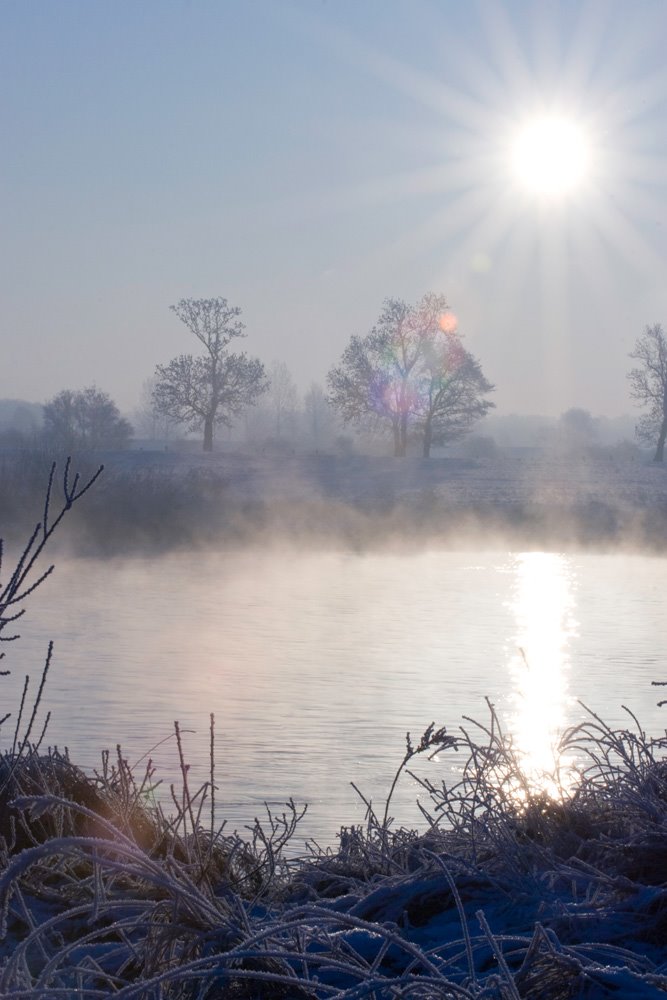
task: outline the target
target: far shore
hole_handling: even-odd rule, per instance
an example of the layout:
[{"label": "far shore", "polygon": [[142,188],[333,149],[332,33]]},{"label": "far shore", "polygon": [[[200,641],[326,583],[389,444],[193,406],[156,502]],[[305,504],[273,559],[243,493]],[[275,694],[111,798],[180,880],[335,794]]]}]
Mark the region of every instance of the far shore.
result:
[{"label": "far shore", "polygon": [[[72,464],[86,473],[102,463],[106,468],[98,486],[59,540],[81,555],[108,555],[166,551],[194,547],[266,545],[278,542],[350,547],[356,550],[388,545],[492,546],[601,549],[627,547],[636,550],[664,551],[667,546],[667,473],[664,465],[626,457],[612,450],[578,454],[516,449],[499,450],[494,458],[432,457],[394,458],[356,454],[296,453],[289,449],[279,455],[226,449],[208,454],[187,450],[145,450],[76,455]],[[52,457],[33,453],[1,452],[0,511],[4,525],[28,527],[28,516],[35,516]]]}]

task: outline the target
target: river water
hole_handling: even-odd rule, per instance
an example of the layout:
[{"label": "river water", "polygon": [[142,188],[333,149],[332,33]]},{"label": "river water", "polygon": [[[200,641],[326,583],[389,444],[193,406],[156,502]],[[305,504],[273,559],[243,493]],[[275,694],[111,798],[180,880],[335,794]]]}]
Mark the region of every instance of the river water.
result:
[{"label": "river water", "polygon": [[[655,705],[664,692],[650,682],[667,679],[667,560],[642,556],[509,552],[431,552],[359,555],[278,549],[104,562],[92,560],[65,560],[28,603],[19,641],[5,647],[12,676],[1,680],[5,707],[15,709],[25,673],[37,681],[48,640],[55,639],[55,652],[43,704],[51,711],[47,743],[68,748],[74,760],[89,769],[100,765],[100,750],[118,745],[132,765],[150,751],[167,786],[178,779],[176,747],[169,735],[176,719],[182,728],[193,783],[208,776],[210,716],[215,713],[218,817],[239,830],[264,812],[264,802],[280,813],[288,797],[310,805],[297,839],[313,838],[322,845],[333,844],[340,826],[363,822],[365,807],[349,782],[353,781],[380,810],[410,730],[415,743],[430,721],[456,731],[465,716],[487,723],[489,698],[535,772],[552,764],[552,746],[560,731],[585,717],[579,699],[613,725],[631,723],[622,705],[632,710],[653,736],[664,732],[667,709]],[[404,777],[392,803],[392,814],[406,824],[418,823],[417,786]],[[426,773],[437,785],[443,764],[432,761]]]}]

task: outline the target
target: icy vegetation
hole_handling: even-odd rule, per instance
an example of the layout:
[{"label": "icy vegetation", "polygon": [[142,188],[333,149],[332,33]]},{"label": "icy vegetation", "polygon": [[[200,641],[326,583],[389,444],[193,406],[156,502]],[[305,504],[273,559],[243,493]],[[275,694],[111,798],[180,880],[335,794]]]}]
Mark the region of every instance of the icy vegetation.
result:
[{"label": "icy vegetation", "polygon": [[[16,717],[3,719],[4,751],[0,760],[0,995],[28,1000],[83,998],[310,998],[557,1000],[612,997],[657,998],[667,992],[664,945],[667,916],[667,736],[651,739],[631,716],[627,730],[611,730],[595,714],[562,737],[560,760],[573,762],[566,773],[526,779],[519,754],[489,706],[487,722],[466,721],[452,729],[428,727],[416,743],[409,737],[382,809],[360,800],[361,825],[340,830],[336,848],[293,857],[290,850],[300,813],[291,801],[279,815],[271,812],[239,835],[218,822],[225,808],[216,801],[215,722],[210,720],[210,775],[203,787],[191,787],[184,735],[174,727],[182,776],[166,809],[150,759],[142,772],[130,768],[120,749],[103,755],[99,771],[87,775],[67,757],[44,749],[38,722],[48,661],[35,697],[27,684]],[[53,511],[53,474],[42,520],[0,591],[0,638],[8,640],[25,601],[44,577],[36,563],[56,527],[89,486],[65,472],[63,502]],[[422,793],[425,832],[396,828],[390,815],[396,783],[412,780]],[[458,777],[447,785],[426,782],[411,771],[415,756],[437,754]]]},{"label": "icy vegetation", "polygon": [[392,826],[388,810],[379,818],[370,811],[363,826],[340,831],[338,849],[289,860],[284,849],[299,819],[291,802],[281,816],[270,815],[242,837],[214,826],[214,772],[205,788],[190,790],[184,757],[182,787],[173,791],[172,813],[150,804],[156,780],[150,765],[142,776],[132,775],[120,753],[90,779],[65,758],[28,752],[5,755],[3,763],[3,870],[0,880],[4,936],[0,991],[6,997],[125,997],[492,998],[659,997],[667,990],[664,944],[667,869],[667,771],[661,758],[666,740],[652,741],[639,731],[612,732],[592,715],[589,722],[565,736],[564,747],[582,760],[577,784],[567,797],[554,798],[526,787],[515,753],[492,719],[488,728],[472,723],[452,735],[430,728],[409,752],[459,752],[464,767],[454,787],[430,787],[430,829],[421,835]]}]

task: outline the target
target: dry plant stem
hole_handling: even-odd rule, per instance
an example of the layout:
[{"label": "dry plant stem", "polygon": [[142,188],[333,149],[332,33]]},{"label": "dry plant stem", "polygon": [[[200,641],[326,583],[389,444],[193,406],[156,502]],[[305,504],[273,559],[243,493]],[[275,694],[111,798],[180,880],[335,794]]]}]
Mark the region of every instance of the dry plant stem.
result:
[{"label": "dry plant stem", "polygon": [[416,747],[412,745],[410,732],[406,733],[406,752],[395,774],[386,800],[381,829],[387,831],[389,823],[389,810],[392,798],[400,777],[406,766],[413,757],[429,750],[434,754],[446,748],[458,746],[456,738],[448,735],[444,726],[435,731],[435,724],[433,721],[423,733],[419,743]]},{"label": "dry plant stem", "polygon": [[213,712],[210,715],[210,740],[209,744],[210,754],[210,831],[211,851],[212,851],[215,835],[215,793],[216,789],[215,782],[215,718]]},{"label": "dry plant stem", "polygon": [[[25,608],[19,607],[44,581],[54,570],[53,564],[34,579],[30,579],[37,562],[56,529],[68,511],[92,486],[103,470],[103,465],[81,486],[78,472],[70,484],[70,471],[71,461],[68,457],[63,474],[63,503],[52,519],[51,514],[56,463],[52,463],[48,479],[42,519],[35,527],[19,558],[7,584],[0,588],[0,642],[11,642],[19,638],[18,634],[6,635],[1,634],[8,625],[17,621],[25,612]],[[29,682],[29,677],[25,682],[12,744],[12,755],[21,755],[28,746],[43,692],[53,653],[53,643],[50,642],[40,683],[26,731],[20,736],[20,726],[25,706]],[[3,544],[0,539],[0,570],[2,566],[4,554]],[[11,714],[7,712],[0,722],[6,722]],[[0,658],[4,657],[4,652],[0,652]],[[44,730],[39,742],[44,738]]]},{"label": "dry plant stem", "polygon": [[[64,468],[63,483],[64,503],[54,518],[50,521],[50,511],[56,463],[52,463],[48,481],[42,521],[37,524],[24,549],[8,582],[0,592],[0,630],[23,614],[23,609],[7,617],[7,610],[27,598],[51,573],[55,567],[51,566],[34,581],[28,579],[45,547],[67,512],[92,486],[101,474],[104,467],[100,466],[90,479],[80,487],[78,472],[70,486],[69,479],[71,461],[69,457]],[[2,637],[4,641],[11,641],[11,637]],[[0,560],[3,553],[0,548]]]},{"label": "dry plant stem", "polygon": [[515,983],[504,956],[487,922],[483,911],[481,909],[475,914],[490,945],[508,988],[512,1000],[522,1000]]},{"label": "dry plant stem", "polygon": [[[183,749],[179,722],[175,720],[174,727],[178,751],[179,763],[182,780],[182,797],[181,812],[184,817],[189,817],[191,826],[191,833],[195,833],[197,826],[194,816],[192,798],[189,787],[188,778],[189,765],[186,763]],[[187,834],[187,825],[184,832]]]},{"label": "dry plant stem", "polygon": [[453,896],[459,917],[464,938],[469,975],[474,988],[477,986],[477,980],[474,962],[473,951],[466,917],[461,898],[453,878],[443,858],[439,855],[434,854],[432,851],[424,850],[423,852],[424,856],[437,864],[443,872],[447,881]]},{"label": "dry plant stem", "polygon": [[34,702],[30,719],[24,735],[22,739],[22,746],[27,745],[34,725],[38,708],[41,701],[48,672],[50,667],[53,651],[53,641],[50,640],[45,663],[41,678],[40,685]]},{"label": "dry plant stem", "polygon": [[30,680],[29,675],[26,675],[18,712],[12,747],[12,754],[15,754],[17,746],[19,732],[28,689]]}]

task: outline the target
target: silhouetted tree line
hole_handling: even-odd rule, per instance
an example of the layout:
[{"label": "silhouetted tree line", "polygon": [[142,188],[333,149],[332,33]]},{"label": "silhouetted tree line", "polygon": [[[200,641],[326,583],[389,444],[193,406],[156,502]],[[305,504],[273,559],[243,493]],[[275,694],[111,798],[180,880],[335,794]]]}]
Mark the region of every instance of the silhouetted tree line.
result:
[{"label": "silhouetted tree line", "polygon": [[[414,307],[396,299],[386,299],[378,323],[366,337],[353,336],[340,361],[327,375],[329,395],[313,385],[305,404],[315,437],[324,418],[324,404],[330,404],[344,422],[369,431],[392,432],[395,456],[405,456],[409,440],[417,437],[427,458],[433,445],[457,440],[494,405],[485,398],[494,388],[484,376],[479,362],[465,349],[444,296],[428,294]],[[157,365],[152,397],[156,411],[173,420],[184,422],[192,429],[204,428],[203,450],[212,451],[215,424],[228,426],[267,392],[275,423],[276,437],[280,438],[291,413],[296,409],[297,390],[284,362],[273,361],[269,377],[260,361],[230,350],[231,343],[244,335],[239,308],[231,307],[224,298],[185,299],[170,308],[204,347],[202,356],[182,355],[163,365]]]},{"label": "silhouetted tree line", "polygon": [[[447,445],[465,436],[495,405],[486,397],[495,390],[482,371],[481,364],[466,348],[445,296],[428,293],[415,306],[398,299],[386,299],[376,324],[366,336],[353,335],[338,362],[327,374],[327,391],[313,382],[300,407],[298,390],[284,361],[274,360],[267,371],[260,360],[232,348],[245,334],[240,309],[229,304],[225,298],[182,299],[170,309],[203,347],[201,355],[184,354],[156,367],[154,376],[144,384],[144,403],[137,416],[150,437],[167,439],[180,429],[203,432],[203,450],[212,451],[215,427],[245,428],[246,439],[279,445],[300,436],[316,448],[335,439],[344,451],[347,439],[335,433],[337,420],[369,435],[389,434],[397,458],[406,455],[410,442],[418,442],[426,458],[434,445]],[[52,448],[71,451],[126,448],[135,431],[108,394],[94,385],[79,390],[65,389],[44,404],[41,428],[34,425],[34,416],[21,401],[4,401],[22,409],[10,432],[0,430],[0,440],[38,438]],[[655,460],[662,462],[667,438],[667,340],[660,324],[647,327],[629,356],[639,363],[628,373],[633,401],[646,409],[635,431],[642,442],[656,444]],[[569,451],[589,448],[596,439],[596,424],[589,411],[574,407],[561,416],[557,440]]]}]

